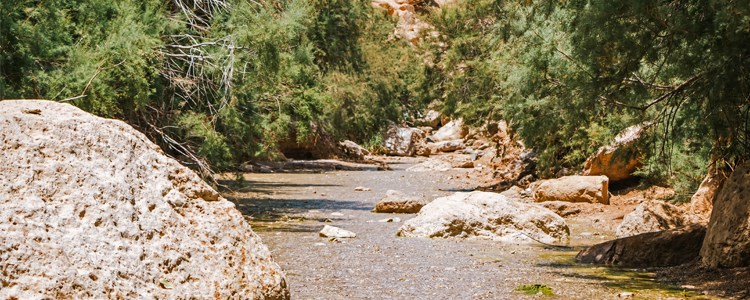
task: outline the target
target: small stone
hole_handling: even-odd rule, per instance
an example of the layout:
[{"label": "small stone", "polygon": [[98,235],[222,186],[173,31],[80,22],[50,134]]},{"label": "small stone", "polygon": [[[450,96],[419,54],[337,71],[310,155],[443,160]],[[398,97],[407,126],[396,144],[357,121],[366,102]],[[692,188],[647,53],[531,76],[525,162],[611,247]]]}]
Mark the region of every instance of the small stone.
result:
[{"label": "small stone", "polygon": [[357,188],[356,186],[354,190],[357,191],[371,191],[371,189],[366,187],[358,186]]},{"label": "small stone", "polygon": [[334,212],[329,215],[336,216],[344,216],[344,214],[339,212]]},{"label": "small stone", "polygon": [[630,292],[622,292],[617,295],[618,298],[630,299],[634,297],[634,293]]},{"label": "small stone", "polygon": [[333,226],[325,225],[323,229],[321,230],[319,234],[321,237],[338,238],[352,238],[356,237],[356,233],[336,227]]}]

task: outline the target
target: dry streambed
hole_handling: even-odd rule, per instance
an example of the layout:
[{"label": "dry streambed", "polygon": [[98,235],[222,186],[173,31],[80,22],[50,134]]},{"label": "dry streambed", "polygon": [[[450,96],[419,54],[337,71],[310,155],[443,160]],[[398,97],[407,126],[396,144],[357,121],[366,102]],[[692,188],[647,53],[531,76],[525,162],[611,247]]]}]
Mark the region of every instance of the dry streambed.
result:
[{"label": "dry streambed", "polygon": [[[454,169],[446,171],[410,172],[405,170],[421,160],[412,158],[389,160],[392,171],[339,171],[323,173],[279,173],[263,174],[247,173],[240,176],[226,176],[222,183],[231,188],[223,194],[235,203],[272,251],[274,258],[286,272],[293,299],[516,299],[526,297],[548,297],[541,294],[550,290],[557,297],[567,299],[617,299],[625,296],[637,299],[706,298],[686,288],[658,282],[655,274],[641,270],[618,269],[576,264],[573,258],[580,248],[614,238],[612,220],[595,218],[589,215],[567,220],[571,230],[570,247],[553,247],[539,244],[521,245],[479,240],[409,238],[395,237],[403,221],[413,218],[414,214],[383,214],[370,212],[376,202],[392,189],[431,199],[466,190],[472,183],[465,180],[467,170]],[[320,237],[318,233],[327,224],[355,232],[358,237],[349,239],[335,239]],[[367,187],[359,192],[356,187]],[[526,292],[538,294],[530,296]]]}]

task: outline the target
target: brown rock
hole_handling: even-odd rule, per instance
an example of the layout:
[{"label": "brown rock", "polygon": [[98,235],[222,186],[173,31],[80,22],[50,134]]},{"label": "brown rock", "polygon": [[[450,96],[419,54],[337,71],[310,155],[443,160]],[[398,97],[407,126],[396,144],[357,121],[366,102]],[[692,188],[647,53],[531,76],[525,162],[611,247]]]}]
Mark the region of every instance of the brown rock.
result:
[{"label": "brown rock", "polygon": [[702,263],[709,267],[741,267],[750,266],[750,190],[748,186],[750,182],[750,161],[735,168],[731,175],[722,186],[716,196],[708,227],[706,237],[701,250]]},{"label": "brown rock", "polygon": [[[192,171],[167,156],[144,135],[123,122],[96,117],[70,105],[48,101],[0,101],[0,221],[0,295],[0,299],[75,298],[232,298],[238,296],[259,299],[289,299],[289,293],[282,271],[271,258],[268,250],[232,203],[223,198]],[[39,114],[24,114],[23,109],[39,110]]]},{"label": "brown rock", "polygon": [[597,153],[587,159],[584,168],[583,175],[605,175],[613,182],[631,178],[633,173],[642,165],[641,158],[642,154],[638,146],[639,141],[646,128],[642,125],[636,125],[626,129],[616,137],[614,143],[600,148]]},{"label": "brown rock", "polygon": [[592,246],[579,252],[575,259],[579,262],[626,267],[660,267],[680,265],[698,259],[702,241],[707,232],[704,225],[691,225],[684,227],[656,232],[645,233],[634,236],[617,239]]},{"label": "brown rock", "polygon": [[645,201],[636,207],[634,211],[624,217],[623,222],[616,228],[616,236],[619,238],[636,235],[642,233],[660,231],[677,228],[687,225],[689,221],[681,208],[662,201]]},{"label": "brown rock", "polygon": [[410,196],[395,190],[388,190],[385,197],[378,202],[376,204],[373,210],[374,212],[383,213],[418,213],[419,211],[426,203],[422,198],[414,196]]},{"label": "brown rock", "polygon": [[583,202],[609,204],[608,179],[606,176],[566,176],[560,178],[540,181],[531,185],[534,192],[534,200],[537,202],[552,201],[578,202]]}]

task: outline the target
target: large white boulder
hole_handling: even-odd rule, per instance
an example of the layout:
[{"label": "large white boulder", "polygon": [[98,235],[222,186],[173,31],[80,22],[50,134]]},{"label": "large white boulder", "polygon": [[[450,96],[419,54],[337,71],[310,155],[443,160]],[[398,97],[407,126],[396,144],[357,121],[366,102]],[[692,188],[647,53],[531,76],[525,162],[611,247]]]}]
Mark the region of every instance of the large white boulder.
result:
[{"label": "large white boulder", "polygon": [[403,156],[414,156],[418,149],[418,147],[423,141],[425,134],[422,130],[415,128],[406,128],[394,126],[390,126],[386,134],[385,145],[388,155]]},{"label": "large white boulder", "polygon": [[464,124],[462,119],[457,119],[449,122],[432,134],[429,138],[434,142],[438,142],[456,140],[461,140],[467,135],[468,131]]},{"label": "large white boulder", "polygon": [[68,298],[243,298],[288,299],[289,295],[283,272],[272,260],[268,250],[232,203],[223,198],[192,171],[165,155],[142,134],[123,122],[96,117],[70,105],[46,101],[1,101],[0,106],[0,262],[1,299]]},{"label": "large white boulder", "polygon": [[556,243],[567,242],[569,237],[569,229],[564,219],[546,208],[511,200],[500,194],[476,191],[468,193],[456,193],[450,196],[438,198],[423,207],[417,216],[405,222],[398,232],[398,236],[415,237],[455,237],[488,239],[506,242],[519,243],[531,243],[537,241],[545,243]]}]

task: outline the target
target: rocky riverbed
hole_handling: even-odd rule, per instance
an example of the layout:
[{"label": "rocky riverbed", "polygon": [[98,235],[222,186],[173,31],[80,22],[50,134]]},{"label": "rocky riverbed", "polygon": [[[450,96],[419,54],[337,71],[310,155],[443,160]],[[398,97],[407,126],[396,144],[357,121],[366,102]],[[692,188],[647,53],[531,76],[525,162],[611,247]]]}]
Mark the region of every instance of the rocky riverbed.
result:
[{"label": "rocky riverbed", "polygon": [[[638,299],[708,298],[693,286],[672,285],[656,280],[656,274],[645,270],[615,269],[574,263],[574,256],[583,247],[613,238],[616,224],[633,206],[623,205],[613,209],[591,203],[572,217],[567,218],[571,233],[570,243],[561,247],[539,244],[511,244],[479,240],[409,238],[396,237],[396,233],[402,222],[416,216],[412,214],[386,214],[370,212],[376,202],[392,189],[429,199],[471,189],[475,186],[469,169],[451,169],[446,171],[412,172],[405,170],[424,160],[419,158],[385,158],[392,171],[337,171],[318,173],[225,174],[220,182],[225,186],[224,195],[234,202],[272,251],[274,258],[285,270],[293,298],[300,299],[510,299],[543,297],[541,290],[536,294],[533,284],[549,287],[554,295],[563,299],[617,299],[623,297]],[[357,238],[337,239],[320,237],[318,233],[326,224],[356,232]]]}]

